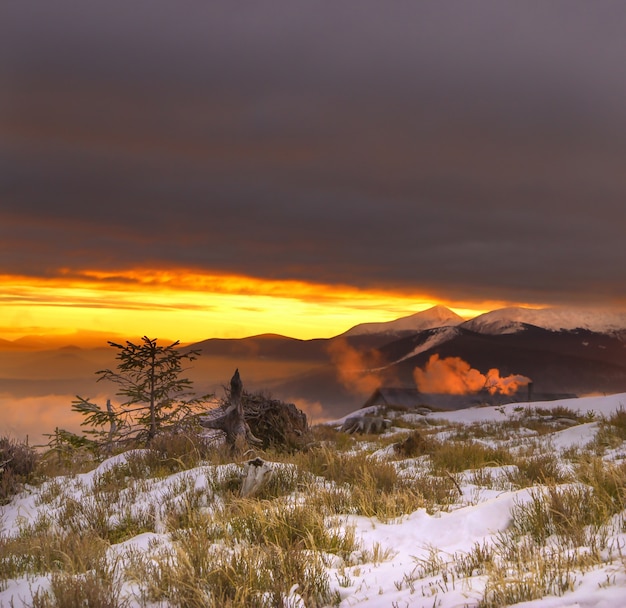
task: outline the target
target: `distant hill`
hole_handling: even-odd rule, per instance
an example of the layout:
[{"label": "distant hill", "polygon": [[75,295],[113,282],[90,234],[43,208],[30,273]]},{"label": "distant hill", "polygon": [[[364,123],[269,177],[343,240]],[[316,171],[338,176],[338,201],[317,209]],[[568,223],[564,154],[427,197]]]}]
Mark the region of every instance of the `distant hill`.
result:
[{"label": "distant hill", "polygon": [[[389,323],[367,324],[353,328],[338,338],[365,336],[379,338],[380,344],[357,350],[358,358],[352,350],[350,360],[363,363],[360,369],[353,367],[350,374],[341,373],[342,360],[335,360],[301,377],[294,377],[274,387],[275,392],[298,393],[310,400],[319,400],[345,412],[342,403],[364,398],[367,386],[415,388],[415,368],[424,368],[434,354],[442,359],[458,358],[483,374],[495,368],[501,376],[521,375],[531,380],[537,393],[570,393],[577,394],[626,392],[626,315],[602,312],[595,315],[588,311],[560,309],[535,310],[519,308],[508,308],[487,313],[469,321],[461,322],[446,314],[445,310],[427,311]],[[412,321],[417,327],[422,322],[433,326],[422,329],[407,329]],[[431,323],[438,315],[444,320],[441,326]],[[347,385],[351,378],[354,386]]]},{"label": "distant hill", "polygon": [[326,359],[326,339],[301,340],[275,334],[262,334],[260,335],[237,339],[212,338],[188,345],[188,349],[199,349],[203,355],[215,356],[244,357],[260,357],[268,359],[291,359],[321,361]]}]

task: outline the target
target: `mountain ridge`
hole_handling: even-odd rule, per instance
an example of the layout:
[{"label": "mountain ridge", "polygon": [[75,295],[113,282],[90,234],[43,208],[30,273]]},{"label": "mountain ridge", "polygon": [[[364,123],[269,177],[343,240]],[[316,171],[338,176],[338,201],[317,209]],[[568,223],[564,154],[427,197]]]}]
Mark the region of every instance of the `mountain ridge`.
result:
[{"label": "mountain ridge", "polygon": [[524,325],[532,325],[553,331],[583,329],[593,331],[597,333],[612,333],[626,330],[626,313],[597,309],[593,310],[572,308],[558,307],[535,309],[523,307],[506,307],[485,313],[467,321],[462,325],[466,328],[481,333],[511,333],[524,330]]},{"label": "mountain ridge", "polygon": [[[200,348],[201,354],[187,372],[197,394],[221,395],[226,381],[238,367],[247,390],[268,392],[278,399],[294,403],[314,420],[336,417],[363,405],[378,387],[417,388],[417,368],[424,370],[433,357],[444,363],[450,360],[484,375],[496,367],[502,376],[521,374],[532,380],[537,394],[550,392],[578,394],[626,392],[626,323],[621,327],[622,314],[600,312],[594,320],[588,311],[562,311],[509,308],[484,314],[459,324],[410,330],[401,324],[374,324],[367,332],[304,340],[273,334],[262,334],[245,338],[212,338],[180,346],[185,349]],[[0,347],[0,394],[12,399],[36,398],[38,404],[45,395],[65,396],[68,405],[76,394],[96,396],[105,393],[115,399],[115,389],[97,381],[96,370],[116,366],[114,350],[103,345],[91,348],[60,348],[56,346],[47,350],[31,350]],[[459,320],[440,309],[409,315],[409,321],[439,325],[438,318],[452,324]],[[564,324],[571,329],[554,329]],[[593,329],[575,328],[585,324]]]},{"label": "mountain ridge", "polygon": [[[554,331],[563,330],[586,329],[600,333],[626,333],[626,312],[617,312],[605,309],[592,309],[557,307],[539,308],[517,307],[506,307],[492,310],[469,319],[465,319],[445,306],[437,305],[425,310],[384,322],[374,322],[358,324],[341,333],[329,338],[296,338],[276,333],[255,334],[240,338],[223,338],[211,337],[185,342],[182,346],[187,347],[211,342],[268,341],[282,340],[303,343],[339,339],[361,340],[367,344],[376,343],[367,340],[378,335],[406,335],[414,332],[442,327],[463,327],[479,333],[510,333],[523,331],[525,325],[532,325]],[[69,346],[85,349],[106,348],[108,341],[136,340],[136,337],[124,337],[100,331],[88,331],[78,330],[72,334],[60,335],[28,335],[14,340],[0,339],[0,350],[54,350]],[[173,342],[170,338],[162,342]]]},{"label": "mountain ridge", "polygon": [[465,319],[448,308],[442,305],[438,305],[428,309],[386,322],[361,323],[344,332],[341,336],[353,336],[383,332],[390,333],[396,333],[409,332],[418,330],[431,329],[438,327],[459,325],[465,321]]}]

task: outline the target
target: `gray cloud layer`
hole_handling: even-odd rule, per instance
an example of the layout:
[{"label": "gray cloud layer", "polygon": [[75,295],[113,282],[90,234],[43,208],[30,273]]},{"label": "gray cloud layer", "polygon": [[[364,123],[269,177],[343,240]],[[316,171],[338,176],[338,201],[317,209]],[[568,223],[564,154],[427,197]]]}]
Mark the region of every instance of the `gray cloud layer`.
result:
[{"label": "gray cloud layer", "polygon": [[449,299],[496,298],[531,301],[626,303],[626,80],[623,76],[626,63],[626,5],[620,2],[516,2],[478,0],[471,2],[213,2],[30,2],[7,0],[0,9],[0,272],[53,274],[61,267],[101,267],[113,269],[143,265],[178,265],[273,277],[428,290]]}]

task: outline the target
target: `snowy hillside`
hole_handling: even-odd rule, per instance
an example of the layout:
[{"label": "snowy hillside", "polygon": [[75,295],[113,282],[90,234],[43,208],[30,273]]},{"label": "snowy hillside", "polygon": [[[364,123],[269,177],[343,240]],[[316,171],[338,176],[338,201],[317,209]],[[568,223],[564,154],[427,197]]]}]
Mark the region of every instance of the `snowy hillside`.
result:
[{"label": "snowy hillside", "polygon": [[[176,464],[142,449],[112,457],[86,473],[55,478],[27,489],[0,509],[0,606],[79,606],[66,598],[99,591],[108,603],[89,602],[89,606],[260,606],[288,608],[323,606],[374,608],[408,607],[477,608],[517,605],[527,608],[622,608],[626,594],[626,442],[626,393],[610,396],[424,414],[387,412],[394,425],[384,437],[351,437],[320,426],[318,447],[294,457],[265,455],[274,473],[265,495],[243,499],[236,495],[246,464],[202,461],[187,469],[166,473]],[[245,585],[259,590],[241,600]]]},{"label": "snowy hillside", "polygon": [[555,308],[533,309],[518,307],[510,307],[488,312],[464,323],[463,327],[479,333],[492,334],[514,333],[523,329],[522,324],[528,324],[554,331],[580,329],[585,329],[600,333],[609,333],[626,329],[626,313],[606,312],[594,310]]},{"label": "snowy hillside", "polygon": [[427,310],[420,312],[388,322],[370,323],[360,324],[352,328],[343,334],[345,336],[351,336],[372,334],[379,333],[400,333],[412,331],[418,331],[448,326],[454,326],[458,325],[464,321],[464,319],[444,306],[436,306]]}]

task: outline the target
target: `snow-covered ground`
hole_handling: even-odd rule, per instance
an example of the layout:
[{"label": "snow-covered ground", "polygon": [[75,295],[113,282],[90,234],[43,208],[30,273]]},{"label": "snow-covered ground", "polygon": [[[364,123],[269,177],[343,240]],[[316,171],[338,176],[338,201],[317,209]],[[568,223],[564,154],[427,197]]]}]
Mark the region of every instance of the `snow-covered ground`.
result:
[{"label": "snow-covered ground", "polygon": [[[363,568],[341,605],[374,608],[390,607],[459,608],[477,606],[483,595],[484,583],[480,577],[471,577],[455,584],[443,581],[442,575],[422,577],[407,587],[401,583],[411,578],[421,562],[428,560],[434,551],[444,557],[471,551],[472,547],[491,541],[509,525],[511,508],[529,498],[531,489],[483,493],[481,502],[431,516],[421,509],[397,523],[385,524],[365,518],[355,518],[358,531],[367,548],[378,545],[393,549],[393,557],[377,565]],[[626,563],[621,560],[581,575],[575,590],[560,597],[548,597],[515,605],[522,608],[624,608],[626,604]],[[515,417],[525,407],[552,408],[564,406],[581,413],[607,417],[620,408],[626,408],[626,394],[546,402],[521,403],[434,413],[431,417],[461,424],[489,423]],[[598,422],[589,422],[554,432],[544,438],[557,452],[576,446],[583,447],[592,441],[598,428]],[[615,543],[626,548],[626,534],[617,534]],[[617,457],[626,458],[626,445]]]},{"label": "snow-covered ground", "polygon": [[[486,577],[479,572],[460,577],[444,566],[446,561],[471,552],[476,546],[490,546],[509,525],[513,507],[531,499],[533,489],[476,490],[467,474],[461,483],[462,499],[450,510],[431,513],[420,509],[396,521],[384,523],[374,518],[351,516],[344,521],[345,526],[354,526],[363,550],[347,563],[328,564],[331,586],[339,592],[341,608],[355,607],[366,608],[420,607],[455,608],[478,606],[485,591]],[[626,393],[556,402],[508,405],[429,414],[424,421],[441,419],[460,424],[480,424],[509,419],[519,415],[521,408],[565,406],[588,416],[589,420],[542,437],[555,453],[591,442],[598,429],[598,417],[607,416],[626,405]],[[550,596],[516,605],[527,608],[623,608],[626,604],[626,562],[618,549],[615,558],[577,575],[572,589],[559,597]],[[3,535],[14,535],[25,522],[36,520],[49,505],[39,501],[38,496],[42,489],[32,488],[0,509],[0,529]],[[146,485],[144,494],[136,499],[139,504],[158,504],[165,492],[183,477],[201,491],[207,480],[207,466],[202,466]],[[4,586],[0,583],[0,607],[28,605],[32,594],[40,586],[47,587],[48,579],[42,576],[8,581]],[[171,543],[167,534],[156,531],[142,534],[111,547],[109,553],[119,555],[130,549],[148,551],[158,545]],[[96,475],[125,457],[121,455],[100,465],[94,472],[62,480],[63,485],[75,488],[76,499],[85,499]],[[285,607],[304,608],[295,591],[285,601]],[[616,548],[626,547],[626,534],[616,530],[613,541]],[[626,448],[621,447],[610,456],[618,460],[626,457]],[[367,557],[377,553],[383,557],[377,561]],[[130,601],[130,606],[144,605]]]}]

